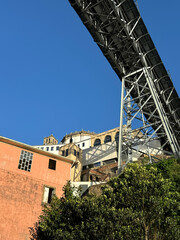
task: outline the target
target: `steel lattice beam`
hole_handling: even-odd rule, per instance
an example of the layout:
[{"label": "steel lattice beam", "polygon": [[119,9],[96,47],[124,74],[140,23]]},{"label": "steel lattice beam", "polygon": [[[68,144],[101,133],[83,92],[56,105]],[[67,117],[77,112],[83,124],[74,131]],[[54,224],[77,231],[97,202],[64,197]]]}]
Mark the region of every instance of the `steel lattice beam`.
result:
[{"label": "steel lattice beam", "polygon": [[[132,101],[137,107],[134,114],[131,112],[132,118],[127,120],[130,122],[140,113],[144,114],[146,125],[149,124],[157,136],[159,138],[164,149],[168,151],[172,151],[175,156],[180,157],[180,99],[166,70],[162,62],[150,36],[133,0],[68,0],[71,4],[92,36],[94,40],[98,45],[116,73],[119,76],[120,80],[124,79],[124,85],[127,91],[127,96],[131,97]],[[126,108],[124,104],[122,108]]]}]

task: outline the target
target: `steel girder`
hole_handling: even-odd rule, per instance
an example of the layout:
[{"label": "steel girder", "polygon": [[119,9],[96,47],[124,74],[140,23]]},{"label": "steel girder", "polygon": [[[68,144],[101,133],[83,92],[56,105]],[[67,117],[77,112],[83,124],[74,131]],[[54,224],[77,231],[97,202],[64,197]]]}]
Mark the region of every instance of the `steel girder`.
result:
[{"label": "steel girder", "polygon": [[133,0],[68,0],[71,4],[92,36],[94,40],[98,45],[116,73],[119,76],[120,80],[124,79],[124,85],[133,102],[138,108],[136,116],[128,120],[130,122],[135,118],[139,112],[144,114],[145,119],[154,131],[156,135],[160,140],[164,150],[171,151],[176,157],[180,157],[180,99],[154,45]]}]

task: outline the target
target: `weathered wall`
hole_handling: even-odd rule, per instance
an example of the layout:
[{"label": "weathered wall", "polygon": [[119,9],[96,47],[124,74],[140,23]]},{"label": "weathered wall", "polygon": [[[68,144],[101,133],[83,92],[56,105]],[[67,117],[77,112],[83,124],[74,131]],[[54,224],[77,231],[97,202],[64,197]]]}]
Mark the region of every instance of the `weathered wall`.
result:
[{"label": "weathered wall", "polygon": [[29,232],[28,227],[32,227],[37,220],[41,212],[41,207],[43,191],[43,183],[39,181],[33,179],[24,175],[19,174],[3,170],[0,170],[0,181],[1,185],[0,190],[0,239],[9,240],[21,240],[28,239]]},{"label": "weathered wall", "polygon": [[71,164],[56,159],[56,170],[49,169],[48,166],[50,157],[39,154],[33,152],[33,157],[31,170],[32,171],[28,172],[24,170],[18,169],[19,158],[22,149],[18,147],[7,144],[0,141],[0,240],[22,240],[29,239],[29,228],[32,227],[37,220],[42,210],[42,203],[44,187],[46,185],[55,188],[57,196],[60,197],[62,194],[62,188],[70,178],[70,170]]}]

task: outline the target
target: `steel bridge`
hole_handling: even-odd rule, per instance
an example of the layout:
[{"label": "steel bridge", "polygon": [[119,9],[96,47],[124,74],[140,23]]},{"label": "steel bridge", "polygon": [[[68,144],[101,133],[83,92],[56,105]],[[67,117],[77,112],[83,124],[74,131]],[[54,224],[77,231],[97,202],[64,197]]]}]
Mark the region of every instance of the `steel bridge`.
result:
[{"label": "steel bridge", "polygon": [[[165,153],[172,154],[180,158],[180,100],[169,75],[162,62],[160,57],[150,36],[134,1],[132,0],[68,0],[75,10],[101,50],[122,82],[121,109],[120,121],[119,152],[121,154],[123,138],[122,127],[125,118],[127,126],[126,144],[129,150],[129,161],[131,161],[131,153],[133,149],[133,145],[140,140],[146,144],[155,139],[159,139],[161,143],[161,148]],[[138,127],[139,132],[143,132],[143,139],[135,138],[132,141],[131,134],[132,123],[135,119],[143,123]]]}]

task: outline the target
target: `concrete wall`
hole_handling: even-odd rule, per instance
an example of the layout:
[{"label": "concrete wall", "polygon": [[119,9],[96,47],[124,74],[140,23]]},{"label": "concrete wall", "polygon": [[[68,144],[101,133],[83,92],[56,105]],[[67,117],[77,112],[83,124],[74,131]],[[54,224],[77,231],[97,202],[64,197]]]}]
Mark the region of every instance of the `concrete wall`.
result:
[{"label": "concrete wall", "polygon": [[82,195],[88,188],[92,186],[101,184],[103,182],[91,182],[93,181],[89,182],[90,181],[86,182],[74,182],[70,183],[73,184],[71,185],[77,188],[79,188],[80,186],[81,192]]}]

